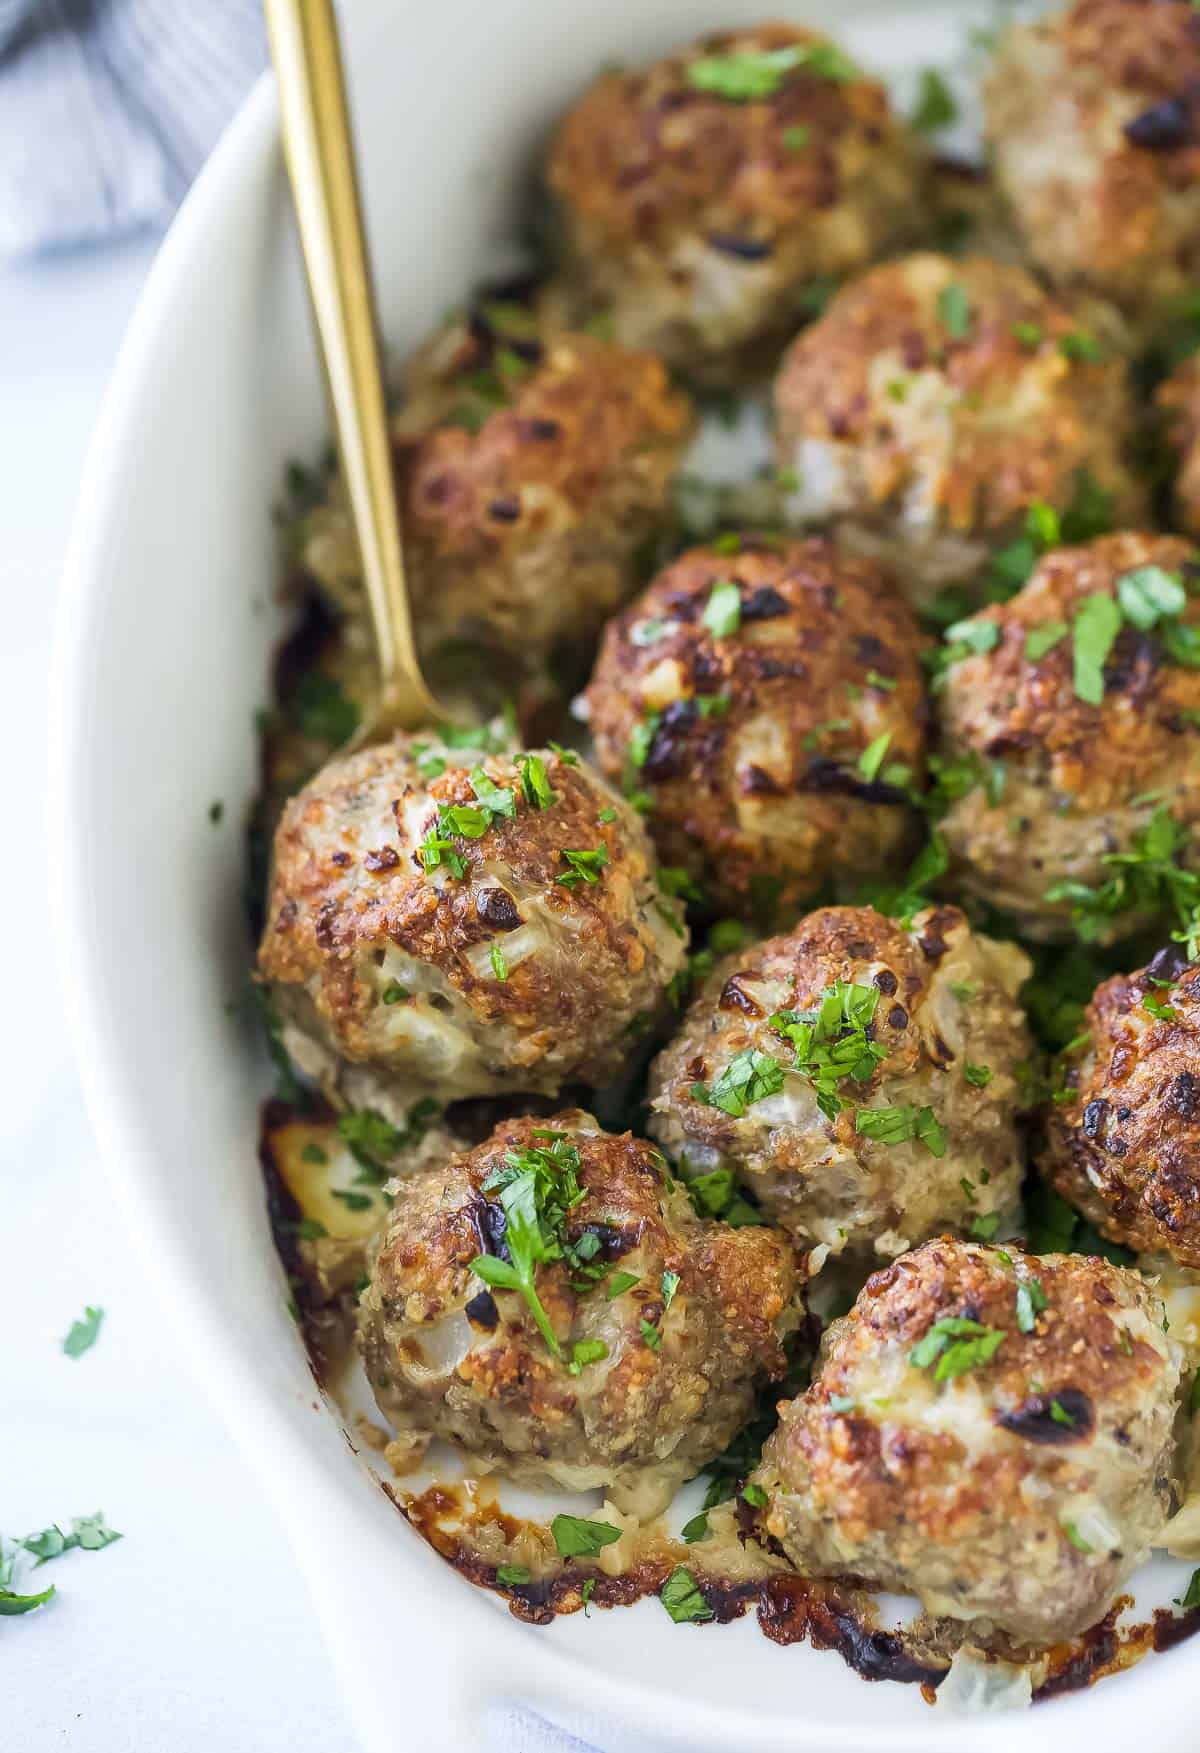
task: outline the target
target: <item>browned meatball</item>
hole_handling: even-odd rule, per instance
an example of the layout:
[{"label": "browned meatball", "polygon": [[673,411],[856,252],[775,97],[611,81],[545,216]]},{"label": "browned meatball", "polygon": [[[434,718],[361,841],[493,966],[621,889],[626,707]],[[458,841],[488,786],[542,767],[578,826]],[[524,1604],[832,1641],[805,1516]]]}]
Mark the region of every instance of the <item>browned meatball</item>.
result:
[{"label": "browned meatball", "polygon": [[870,908],[841,907],[814,911],[791,932],[736,952],[718,964],[685,1017],[679,1033],[650,1068],[651,1132],[671,1155],[696,1172],[732,1167],[770,1215],[802,1241],[861,1256],[897,1254],[941,1229],[956,1228],[991,1236],[1017,1209],[1021,1173],[1019,1068],[1027,1067],[1032,1048],[1017,994],[1030,965],[1019,949],[974,934],[956,907],[919,913],[908,930]]},{"label": "browned meatball", "polygon": [[1179,366],[1156,391],[1156,403],[1165,418],[1165,434],[1168,446],[1177,462],[1173,501],[1175,525],[1192,536],[1200,538],[1200,355],[1195,355]]},{"label": "browned meatball", "polygon": [[[573,1110],[547,1120],[507,1120],[477,1149],[393,1182],[394,1207],[360,1307],[360,1344],[380,1409],[417,1451],[433,1436],[452,1440],[478,1465],[534,1484],[607,1489],[619,1506],[645,1515],[662,1509],[677,1486],[722,1450],[752,1411],[756,1386],[785,1373],[784,1339],[800,1322],[801,1264],[778,1232],[701,1220],[654,1148],[631,1135],[607,1135],[590,1115]],[[516,1213],[533,1203],[548,1250],[522,1290],[506,1283],[527,1255]]]},{"label": "browned meatball", "polygon": [[288,805],[276,835],[268,917],[258,961],[286,1023],[284,1042],[299,1065],[351,1103],[402,1111],[414,1097],[447,1099],[524,1091],[555,1095],[572,1078],[599,1087],[616,1075],[627,1056],[633,1029],[655,1014],[687,948],[679,903],[660,894],[652,846],[637,815],[590,769],[570,754],[484,755],[441,747],[430,732],[336,759]]},{"label": "browned meatball", "polygon": [[[1120,861],[1152,839],[1168,841],[1188,867],[1198,862],[1190,840],[1200,816],[1200,669],[1179,640],[1200,623],[1200,601],[1186,595],[1196,578],[1191,545],[1176,538],[1127,533],[1047,554],[1019,595],[966,624],[970,642],[953,647],[967,654],[950,667],[940,699],[944,757],[953,764],[961,793],[941,825],[965,891],[1015,916],[1030,937],[1069,937],[1075,928],[1096,939],[1111,941],[1154,914],[1156,904]],[[1180,609],[1147,625],[1157,600]]]},{"label": "browned meatball", "polygon": [[1112,497],[1114,517],[1138,518],[1146,499],[1123,454],[1135,419],[1123,361],[1019,267],[974,256],[963,260],[923,253],[873,269],[836,295],[822,318],[799,336],[783,359],[775,388],[779,463],[795,477],[787,508],[796,522],[833,521],[844,537],[896,567],[914,600],[922,604],[948,583],[968,582],[978,575],[996,545],[1021,532],[1029,508],[1038,501],[1062,512],[1076,501],[1084,477]]},{"label": "browned meatball", "polygon": [[565,118],[551,147],[546,177],[557,204],[568,269],[586,307],[605,309],[624,344],[650,348],[690,373],[711,377],[736,373],[747,348],[771,335],[782,341],[828,277],[846,275],[915,233],[921,219],[922,162],[912,134],[891,112],[884,85],[861,74],[829,40],[809,30],[771,24],[713,35],[645,69],[604,74]]},{"label": "browned meatball", "polygon": [[1200,19],[1192,6],[1176,0],[1077,0],[1051,17],[1014,27],[1002,36],[986,90],[987,132],[997,177],[1036,264],[1060,287],[1090,289],[1113,299],[1136,317],[1150,319],[1195,283],[1200,264]]},{"label": "browned meatball", "polygon": [[[483,646],[525,665],[590,639],[636,584],[635,553],[665,515],[667,488],[692,429],[691,403],[671,387],[660,361],[577,334],[541,338],[523,311],[486,306],[477,321],[452,327],[412,366],[406,397],[391,421],[405,524],[405,550],[422,648],[435,662],[447,647]],[[308,516],[298,536],[301,561],[335,600],[356,609],[361,602],[361,564],[341,481],[337,481],[330,502]]]},{"label": "browned meatball", "polygon": [[1069,1053],[1059,1098],[1049,1109],[1038,1165],[1045,1178],[1109,1238],[1144,1253],[1166,1253],[1185,1266],[1200,1267],[1200,966],[1188,964],[1180,949],[1163,950],[1144,970],[1107,979],[1097,990],[1087,1011],[1085,1036]]},{"label": "browned meatball", "polygon": [[855,1577],[890,1591],[917,1595],[928,1612],[974,1623],[985,1635],[999,1630],[1020,1645],[1042,1645],[1074,1636],[1100,1618],[1123,1581],[1147,1556],[1171,1511],[1175,1415],[1183,1352],[1162,1330],[1162,1302],[1136,1273],[1094,1257],[1035,1255],[939,1239],[870,1277],[850,1314],[826,1330],[815,1380],[804,1396],[785,1405],[753,1480],[769,1495],[759,1524],[807,1574]]},{"label": "browned meatball", "polygon": [[662,860],[695,876],[712,905],[741,914],[761,913],[768,900],[787,919],[831,876],[882,875],[911,848],[913,816],[904,788],[923,781],[927,709],[918,626],[882,569],[840,554],[826,539],[760,544],[746,538],[734,554],[724,546],[693,549],[661,573],[637,602],[609,626],[587,699],[588,718],[601,768],[640,791]]}]

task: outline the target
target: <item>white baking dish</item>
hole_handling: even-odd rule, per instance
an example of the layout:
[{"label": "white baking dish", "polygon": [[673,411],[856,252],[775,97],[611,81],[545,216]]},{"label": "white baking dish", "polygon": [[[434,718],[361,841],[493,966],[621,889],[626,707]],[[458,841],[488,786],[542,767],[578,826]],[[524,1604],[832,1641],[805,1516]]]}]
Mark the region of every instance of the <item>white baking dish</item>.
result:
[{"label": "white baking dish", "polygon": [[[1154,1741],[1157,1753],[1194,1745],[1189,1693],[1200,1674],[1200,1646],[1185,1646],[1089,1693],[1015,1717],[958,1719],[924,1704],[914,1688],[863,1684],[834,1655],[768,1644],[751,1619],[724,1629],[673,1626],[656,1602],[531,1629],[457,1577],[410,1530],[354,1455],[310,1377],[268,1228],[254,1146],[261,1069],[251,1042],[226,1008],[245,983],[240,822],[256,783],[252,712],[265,699],[268,656],[274,639],[272,504],[286,457],[316,452],[327,426],[282,174],[273,90],[264,81],[233,126],[165,244],[126,342],[89,463],[63,598],[54,718],[55,865],[67,992],[91,1108],[115,1187],[187,1353],[268,1486],[292,1536],[370,1753],[473,1748],[482,1701],[518,1697],[610,1748],[837,1750],[1044,1750],[1079,1739],[1099,1753]],[[396,347],[411,345],[487,264],[510,227],[520,174],[548,120],[602,62],[656,53],[706,27],[757,18],[762,0],[410,0],[363,0],[349,9],[348,46],[385,326]],[[867,63],[889,69],[948,62],[985,6],[821,0],[774,10],[834,29]],[[226,806],[221,827],[207,819],[215,799]],[[271,1636],[271,1602],[261,1602],[264,1638]]]}]

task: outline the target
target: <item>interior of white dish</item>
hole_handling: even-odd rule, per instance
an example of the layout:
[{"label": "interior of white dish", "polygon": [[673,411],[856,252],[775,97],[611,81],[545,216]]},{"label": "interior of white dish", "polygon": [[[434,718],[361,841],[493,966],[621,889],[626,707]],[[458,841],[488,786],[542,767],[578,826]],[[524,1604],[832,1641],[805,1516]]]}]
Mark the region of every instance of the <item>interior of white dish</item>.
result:
[{"label": "interior of white dish", "polygon": [[[126,1208],[202,1372],[287,1518],[370,1747],[470,1746],[480,1698],[523,1696],[610,1747],[865,1748],[887,1732],[894,1747],[1048,1745],[1075,1732],[1114,1748],[1153,1718],[1161,1748],[1191,1744],[1181,1693],[1199,1658],[1186,1648],[1022,1720],[956,1719],[926,1705],[915,1688],[867,1686],[830,1654],[768,1644],[752,1620],[709,1632],[672,1625],[656,1603],[528,1628],[468,1586],[429,1552],[379,1491],[314,1387],[272,1243],[254,1151],[262,1068],[245,1027],[229,1013],[246,980],[241,825],[258,783],[252,722],[280,626],[272,600],[277,555],[270,515],[286,458],[318,450],[328,427],[281,169],[272,94],[261,88],[206,174],[167,244],[129,339],[91,461],[64,599],[56,714],[56,866],[69,998],[95,1119]],[[512,236],[525,171],[547,123],[604,60],[645,58],[709,27],[758,19],[758,0],[608,0],[586,9],[551,0],[444,0],[435,8],[379,1],[350,8],[348,44],[372,239],[386,333],[398,351],[413,345]],[[833,30],[868,66],[899,74],[959,60],[969,26],[993,17],[990,5],[815,1],[775,9]],[[1159,1600],[1183,1566],[1154,1581]]]}]

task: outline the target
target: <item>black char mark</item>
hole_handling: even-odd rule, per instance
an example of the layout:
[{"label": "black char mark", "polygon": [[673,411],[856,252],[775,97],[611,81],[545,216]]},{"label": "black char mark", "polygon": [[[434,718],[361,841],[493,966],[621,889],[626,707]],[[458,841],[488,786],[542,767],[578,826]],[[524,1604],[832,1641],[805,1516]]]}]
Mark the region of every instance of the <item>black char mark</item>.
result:
[{"label": "black char mark", "polygon": [[906,795],[902,790],[879,779],[868,780],[829,757],[815,756],[809,760],[807,771],[800,780],[798,789],[822,793],[836,793],[873,803],[902,804],[906,802]]},{"label": "black char mark", "polygon": [[1091,1438],[1095,1420],[1093,1405],[1088,1395],[1074,1388],[1066,1388],[1053,1395],[1033,1394],[1012,1412],[994,1414],[994,1422],[1020,1438],[1043,1445],[1065,1446]]}]

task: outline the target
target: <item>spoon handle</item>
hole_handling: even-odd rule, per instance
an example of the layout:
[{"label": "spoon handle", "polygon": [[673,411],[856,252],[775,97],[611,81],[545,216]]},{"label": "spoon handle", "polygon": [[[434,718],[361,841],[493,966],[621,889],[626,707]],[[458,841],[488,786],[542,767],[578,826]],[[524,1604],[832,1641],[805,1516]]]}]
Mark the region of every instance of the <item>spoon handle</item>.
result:
[{"label": "spoon handle", "polygon": [[415,725],[441,713],[420,672],[404,570],[392,454],[388,432],[377,323],[333,0],[263,0],[279,90],[284,144],[311,298],[320,340],[342,467],[358,539],[381,673],[383,718],[389,728]]}]

